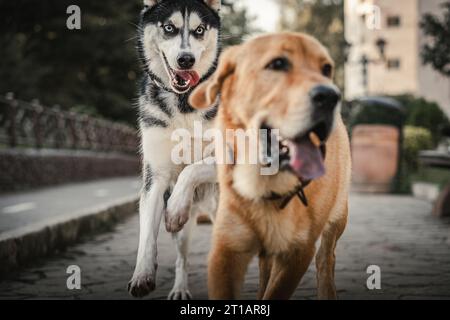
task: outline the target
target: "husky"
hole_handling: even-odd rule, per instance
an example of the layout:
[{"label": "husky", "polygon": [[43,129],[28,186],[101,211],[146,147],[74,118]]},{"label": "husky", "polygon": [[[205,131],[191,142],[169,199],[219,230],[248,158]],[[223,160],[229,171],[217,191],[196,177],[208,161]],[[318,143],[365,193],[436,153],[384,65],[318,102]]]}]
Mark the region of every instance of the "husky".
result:
[{"label": "husky", "polygon": [[[203,111],[196,111],[188,102],[190,94],[195,87],[210,77],[215,70],[220,49],[219,40],[221,23],[219,13],[221,5],[221,0],[144,0],[144,8],[141,13],[138,42],[138,51],[144,70],[144,75],[140,85],[139,106],[139,123],[142,142],[141,149],[143,156],[143,184],[140,200],[140,232],[136,266],[133,276],[128,285],[128,292],[135,297],[144,297],[155,289],[157,266],[157,239],[162,219],[165,214],[168,204],[177,205],[180,192],[173,194],[173,189],[187,165],[174,164],[171,158],[172,150],[176,144],[172,140],[172,133],[179,128],[193,132],[194,123],[200,121],[205,130],[212,126],[212,121],[217,113],[217,105]],[[174,227],[167,229],[180,231],[173,234],[177,255],[174,287],[167,298],[176,300],[192,298],[188,288],[187,258],[190,234],[196,222],[195,216],[199,211],[213,213],[217,206],[217,188],[214,183],[194,188],[193,201],[184,221],[176,222]],[[210,175],[204,179],[209,182],[213,179]]]}]

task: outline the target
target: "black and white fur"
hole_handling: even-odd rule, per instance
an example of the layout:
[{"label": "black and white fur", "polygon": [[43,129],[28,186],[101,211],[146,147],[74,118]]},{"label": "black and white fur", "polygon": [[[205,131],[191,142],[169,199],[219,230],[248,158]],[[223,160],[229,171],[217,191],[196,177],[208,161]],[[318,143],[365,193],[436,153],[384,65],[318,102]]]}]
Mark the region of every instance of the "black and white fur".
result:
[{"label": "black and white fur", "polygon": [[[189,69],[196,71],[200,77],[200,82],[206,79],[214,72],[219,52],[219,38],[220,22],[219,13],[221,0],[144,0],[145,7],[141,14],[141,21],[139,31],[139,52],[145,72],[140,89],[139,105],[143,160],[143,186],[140,202],[140,230],[139,245],[135,270],[128,287],[130,294],[136,297],[142,297],[154,290],[156,281],[157,261],[157,239],[162,218],[167,208],[178,213],[176,217],[185,209],[184,221],[174,221],[170,215],[166,217],[166,223],[182,226],[188,220],[183,230],[173,235],[176,245],[177,253],[175,285],[169,295],[169,299],[191,299],[188,287],[187,258],[190,234],[195,223],[195,216],[199,211],[211,213],[215,213],[217,202],[217,188],[215,184],[201,185],[215,180],[215,168],[200,163],[201,170],[198,165],[175,165],[171,158],[172,149],[176,143],[171,140],[173,131],[182,128],[193,132],[193,121],[202,121],[204,131],[210,127],[217,111],[217,105],[204,112],[195,111],[188,103],[188,98],[193,88],[184,89],[174,86],[171,71],[179,69],[179,57],[183,54],[188,54],[195,59],[195,64]],[[174,189],[179,179],[183,179],[196,182],[196,186],[190,186],[189,190]],[[190,203],[188,208],[177,208],[178,203]],[[196,171],[196,179],[192,179],[192,171]],[[186,186],[186,182],[179,185]]]}]

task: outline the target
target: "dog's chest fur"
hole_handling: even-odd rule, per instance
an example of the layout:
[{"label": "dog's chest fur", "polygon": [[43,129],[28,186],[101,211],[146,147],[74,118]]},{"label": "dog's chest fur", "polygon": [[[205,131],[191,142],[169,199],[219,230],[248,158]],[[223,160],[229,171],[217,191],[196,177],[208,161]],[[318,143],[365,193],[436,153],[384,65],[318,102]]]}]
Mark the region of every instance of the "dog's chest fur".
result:
[{"label": "dog's chest fur", "polygon": [[[149,163],[156,170],[168,173],[167,178],[176,179],[177,174],[181,171],[184,165],[175,165],[171,157],[173,148],[180,142],[174,139],[174,134],[178,130],[188,133],[191,137],[195,138],[194,125],[201,126],[202,132],[211,128],[215,116],[217,112],[217,106],[213,107],[208,110],[201,112],[194,110],[188,103],[188,94],[184,95],[179,95],[161,88],[149,79],[145,78],[141,87],[141,92],[139,100],[139,122],[142,139],[142,148],[144,163]],[[194,140],[191,147],[194,148]]]},{"label": "dog's chest fur", "polygon": [[[219,229],[223,229],[232,245],[236,250],[245,251],[262,250],[268,254],[289,253],[292,248],[305,243],[311,240],[311,236],[308,231],[310,229],[312,221],[306,208],[299,203],[298,199],[294,199],[284,210],[280,211],[276,202],[259,201],[250,199],[245,199],[233,186],[233,168],[226,166],[219,166],[219,181],[221,181],[220,189],[222,198],[220,204],[217,220],[217,225]],[[247,239],[256,239],[258,242],[248,241],[244,241]]]}]

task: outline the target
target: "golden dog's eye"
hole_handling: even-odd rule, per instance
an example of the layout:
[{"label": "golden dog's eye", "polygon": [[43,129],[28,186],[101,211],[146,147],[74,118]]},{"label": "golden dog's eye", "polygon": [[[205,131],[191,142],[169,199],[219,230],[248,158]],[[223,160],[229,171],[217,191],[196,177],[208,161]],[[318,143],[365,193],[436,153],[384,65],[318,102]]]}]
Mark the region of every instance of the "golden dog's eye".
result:
[{"label": "golden dog's eye", "polygon": [[333,68],[331,64],[325,64],[322,68],[322,74],[326,77],[331,78],[332,74]]},{"label": "golden dog's eye", "polygon": [[291,64],[289,60],[285,57],[280,57],[271,61],[266,67],[266,69],[278,71],[289,71],[291,67]]}]

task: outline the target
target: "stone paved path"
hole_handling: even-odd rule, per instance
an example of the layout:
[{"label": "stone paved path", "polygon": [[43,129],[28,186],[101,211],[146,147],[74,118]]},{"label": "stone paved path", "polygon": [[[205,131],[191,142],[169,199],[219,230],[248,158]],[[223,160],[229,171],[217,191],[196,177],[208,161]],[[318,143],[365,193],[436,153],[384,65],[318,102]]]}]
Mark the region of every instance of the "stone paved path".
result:
[{"label": "stone paved path", "polygon": [[[338,246],[336,277],[340,299],[450,299],[450,220],[437,220],[430,215],[431,207],[428,203],[416,200],[409,197],[352,195],[351,200],[349,225]],[[0,283],[0,299],[34,299],[38,298],[55,299],[130,299],[125,289],[133,270],[138,234],[138,220],[136,216],[117,226],[115,232],[96,236],[50,259],[38,262],[35,266],[21,272],[11,279]],[[190,274],[191,291],[196,298],[203,299],[207,297],[206,284],[206,258],[209,247],[210,225],[201,225],[193,239]],[[164,299],[170,290],[174,276],[173,266],[175,258],[174,249],[169,235],[162,229],[159,250],[160,254],[157,290],[148,298],[155,299]],[[311,267],[295,294],[295,299],[314,299],[316,294],[315,285],[315,268]],[[66,287],[66,268],[73,264],[80,265],[82,272],[82,289],[78,291],[69,291]],[[382,272],[382,289],[378,291],[369,291],[366,287],[367,274],[365,269],[370,265],[379,265]],[[254,261],[249,269],[242,298],[252,299],[257,289],[258,275],[256,263]]]},{"label": "stone paved path", "polygon": [[73,217],[77,217],[79,212],[84,210],[113,202],[125,198],[135,196],[137,199],[141,184],[139,177],[123,177],[121,178],[113,178],[93,181],[62,185],[45,188],[35,191],[30,191],[0,195],[0,234],[36,224],[45,225],[46,221],[66,215]]}]

